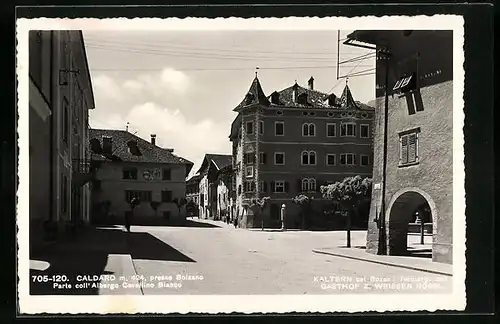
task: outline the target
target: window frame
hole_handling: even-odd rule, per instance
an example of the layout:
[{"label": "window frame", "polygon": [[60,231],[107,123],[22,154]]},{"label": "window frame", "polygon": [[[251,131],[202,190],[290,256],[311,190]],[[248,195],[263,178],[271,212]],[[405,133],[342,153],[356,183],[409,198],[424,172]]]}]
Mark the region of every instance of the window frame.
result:
[{"label": "window frame", "polygon": [[[415,165],[419,164],[420,160],[419,155],[419,139],[420,129],[418,128],[407,131],[399,133],[399,161],[398,166],[403,167]],[[410,138],[412,134],[415,138],[414,160],[410,161],[409,156]],[[403,147],[402,143],[403,137],[407,137],[406,161],[407,162],[403,161]]]},{"label": "window frame", "polygon": [[[285,165],[285,152],[274,152],[274,165]],[[280,153],[283,157],[283,163],[277,163],[277,158],[276,160],[277,155],[280,155]]]},{"label": "window frame", "polygon": [[[366,154],[360,154],[360,166],[369,166],[370,164],[370,156]],[[366,158],[367,159],[367,163],[365,164],[363,164],[363,158]]]},{"label": "window frame", "polygon": [[[335,166],[336,164],[336,154],[334,153],[327,153],[326,155],[325,164],[328,166]],[[328,158],[330,157],[328,156],[333,156],[334,163],[332,164],[330,164]]]},{"label": "window frame", "polygon": [[[370,129],[369,124],[360,124],[360,138],[370,138]],[[363,130],[362,132],[363,127],[366,127],[367,129],[367,136],[363,136]]]},{"label": "window frame", "polygon": [[[255,133],[254,121],[246,121],[245,124],[245,134],[248,135],[254,135]],[[250,129],[248,125],[250,124],[252,125],[251,128],[252,132],[249,132],[249,128]]]},{"label": "window frame", "polygon": [[[347,166],[353,166],[357,165],[356,156],[355,158],[356,154],[354,153],[341,153],[340,156],[340,160],[339,159],[340,165]],[[352,156],[352,164],[347,163],[348,159],[348,156]],[[342,160],[342,156],[345,156],[345,160],[344,158],[345,163],[344,164],[341,162]]]},{"label": "window frame", "polygon": [[[172,179],[172,169],[170,168],[162,168],[162,180],[165,181],[171,181]],[[165,177],[166,172],[168,174],[168,178]],[[168,173],[167,171],[168,169]]]},{"label": "window frame", "polygon": [[[342,122],[340,125],[340,137],[355,137],[357,136],[356,133],[357,124],[354,122]],[[353,134],[351,135],[348,134],[348,125],[352,125],[353,126],[352,131],[353,129]],[[342,131],[342,126],[345,126],[345,133],[343,136]]]},{"label": "window frame", "polygon": [[[253,178],[254,176],[254,166],[252,165],[247,165],[245,168],[245,178]],[[251,172],[250,173],[247,171],[251,170]]]},{"label": "window frame", "polygon": [[[337,134],[336,127],[337,124],[335,123],[327,123],[326,126],[326,137],[329,138],[337,137],[336,134]],[[332,126],[333,126],[334,132],[333,130],[333,135],[329,135],[329,127]]]},{"label": "window frame", "polygon": [[[302,124],[302,136],[305,137],[315,137],[316,135],[316,128],[314,123],[310,122],[306,122]],[[307,134],[305,134],[305,130],[307,130]],[[312,131],[313,134],[311,134],[311,129]]]},{"label": "window frame", "polygon": [[[138,180],[138,169],[134,167],[123,167],[122,170],[122,180]],[[125,172],[132,172],[132,174],[135,173],[135,177],[126,178],[125,176]]]},{"label": "window frame", "polygon": [[[287,181],[281,180],[275,180],[274,187],[274,193],[286,193],[285,188],[285,182]],[[278,188],[278,184],[280,184],[279,188],[280,186],[282,189],[282,191],[278,191],[277,188]]]},{"label": "window frame", "polygon": [[[301,153],[300,157],[301,165],[314,166],[318,165],[317,164],[317,155],[316,151],[312,150],[302,150]],[[304,163],[303,157],[305,152],[307,155],[307,163]],[[311,156],[314,155],[314,163],[311,163]]]},{"label": "window frame", "polygon": [[263,120],[259,120],[259,135],[264,135],[264,122]]},{"label": "window frame", "polygon": [[[285,129],[284,125],[285,125],[284,121],[275,121],[274,123],[275,133],[274,131],[276,137],[277,136],[285,136]],[[277,134],[277,126],[278,124],[282,125],[282,134]]]}]

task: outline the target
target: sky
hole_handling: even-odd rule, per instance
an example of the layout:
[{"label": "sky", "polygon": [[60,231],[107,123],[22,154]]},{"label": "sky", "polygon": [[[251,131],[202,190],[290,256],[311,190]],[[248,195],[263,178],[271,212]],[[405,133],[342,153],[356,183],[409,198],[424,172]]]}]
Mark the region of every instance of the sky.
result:
[{"label": "sky", "polygon": [[[91,128],[125,129],[128,121],[129,131],[147,140],[151,134],[157,134],[157,146],[174,149],[174,153],[193,162],[194,166],[190,175],[197,171],[205,154],[231,154],[231,144],[228,137],[231,123],[237,114],[232,109],[241,102],[248,90],[256,72],[266,95],[290,86],[296,81],[305,88],[311,75],[315,80],[315,90],[340,95],[346,83],[345,79],[337,79],[337,51],[342,61],[358,57],[370,51],[343,45],[337,50],[337,31],[328,30],[260,31],[220,31],[83,31],[96,106],[90,113],[90,124]],[[372,70],[369,75],[350,77],[348,81],[355,100],[367,103],[375,99],[375,78]],[[342,64],[339,70],[340,75],[358,73],[375,68],[375,61],[373,57]],[[341,41],[347,34],[352,31],[341,31]]]}]

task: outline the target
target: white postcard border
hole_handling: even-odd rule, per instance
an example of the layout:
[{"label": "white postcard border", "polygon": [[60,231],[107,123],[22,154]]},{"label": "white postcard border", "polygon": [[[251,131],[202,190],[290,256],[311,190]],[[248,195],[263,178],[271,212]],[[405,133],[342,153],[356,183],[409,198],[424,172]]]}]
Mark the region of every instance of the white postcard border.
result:
[{"label": "white postcard border", "polygon": [[[195,18],[178,19],[140,18],[128,19],[124,18],[102,19],[85,18],[77,19],[54,19],[42,18],[17,20],[17,64],[18,88],[19,182],[17,194],[18,254],[18,283],[19,313],[24,314],[57,313],[64,314],[92,313],[97,314],[125,313],[129,314],[142,313],[273,313],[296,312],[355,312],[376,311],[463,310],[466,304],[465,287],[466,268],[465,255],[466,248],[464,144],[463,128],[464,124],[464,51],[464,17],[451,15],[435,15],[431,16],[390,16],[378,17],[370,16],[349,18],[339,17],[319,18],[315,17],[263,18],[219,18],[215,19]],[[29,289],[29,137],[29,120],[28,31],[33,29],[48,30],[151,30],[317,30],[392,30],[454,30],[453,131],[453,273],[453,291],[449,294],[379,294],[293,295],[216,295],[108,296],[29,296]]]}]

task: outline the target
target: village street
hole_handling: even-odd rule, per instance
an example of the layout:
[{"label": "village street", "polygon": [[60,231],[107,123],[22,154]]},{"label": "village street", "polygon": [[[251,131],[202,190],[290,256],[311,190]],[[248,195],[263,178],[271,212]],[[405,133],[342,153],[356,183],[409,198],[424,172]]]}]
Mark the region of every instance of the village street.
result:
[{"label": "village street", "polygon": [[[445,291],[451,286],[451,277],[315,253],[311,250],[318,248],[345,244],[345,232],[327,232],[291,231],[285,232],[236,229],[221,222],[201,221],[199,227],[152,227],[140,226],[132,227],[132,231],[146,233],[169,246],[168,257],[161,257],[161,243],[158,247],[158,255],[141,258],[132,256],[135,271],[144,284],[154,284],[154,287],[142,286],[142,293],[147,295],[152,294],[312,294],[350,292],[364,293],[405,292],[426,292],[413,284],[401,289],[401,285],[389,286],[380,286],[380,283],[401,283],[401,277],[410,278],[424,278],[434,282],[440,282],[440,290]],[[181,282],[182,288],[158,288],[158,282],[162,280],[154,276],[172,277],[168,282]],[[362,245],[365,240],[366,231],[353,231],[353,246]],[[344,286],[334,286],[341,282]]]}]

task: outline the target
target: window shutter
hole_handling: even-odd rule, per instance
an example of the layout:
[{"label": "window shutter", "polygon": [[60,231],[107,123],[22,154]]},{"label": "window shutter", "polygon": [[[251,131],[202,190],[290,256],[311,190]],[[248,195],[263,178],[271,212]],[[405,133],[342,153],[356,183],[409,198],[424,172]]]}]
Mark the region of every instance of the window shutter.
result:
[{"label": "window shutter", "polygon": [[356,165],[357,164],[356,157],[358,155],[354,154],[353,155],[353,165]]},{"label": "window shutter", "polygon": [[267,192],[267,182],[264,181],[263,184],[263,192]]},{"label": "window shutter", "polygon": [[284,190],[287,194],[289,191],[289,183],[285,181],[284,186]]},{"label": "window shutter", "polygon": [[352,125],[353,131],[353,136],[356,136],[356,128],[357,128],[355,124]]},{"label": "window shutter", "polygon": [[340,157],[340,164],[345,165],[346,163],[346,156],[345,154],[341,154]]},{"label": "window shutter", "polygon": [[407,135],[403,135],[401,139],[401,163],[403,163],[403,164],[408,162],[408,137]]},{"label": "window shutter", "polygon": [[408,135],[408,162],[415,162],[416,160],[416,134],[412,134]]},{"label": "window shutter", "polygon": [[302,192],[302,179],[298,178],[300,179],[297,179],[297,188],[298,192]]},{"label": "window shutter", "polygon": [[267,162],[267,154],[265,153],[263,153],[263,164],[266,164]]},{"label": "window shutter", "polygon": [[276,191],[275,188],[275,181],[271,181],[271,192],[275,192]]}]

